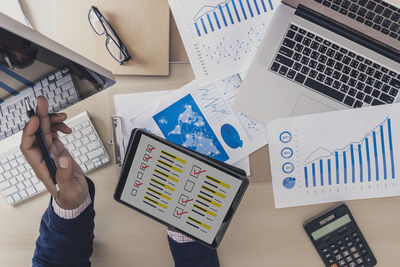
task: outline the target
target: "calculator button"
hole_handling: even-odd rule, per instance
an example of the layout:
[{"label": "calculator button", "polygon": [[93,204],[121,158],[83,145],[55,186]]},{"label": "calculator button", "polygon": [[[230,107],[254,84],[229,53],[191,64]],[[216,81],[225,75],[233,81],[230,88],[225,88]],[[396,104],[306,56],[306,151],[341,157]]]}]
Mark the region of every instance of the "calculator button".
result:
[{"label": "calculator button", "polygon": [[346,233],[347,231],[347,227],[344,227],[338,230],[338,234],[342,235]]},{"label": "calculator button", "polygon": [[346,263],[345,260],[341,260],[337,263],[339,263],[339,266],[343,266],[347,264]]},{"label": "calculator button", "polygon": [[353,246],[353,247],[350,248],[350,252],[353,253],[357,251],[357,248]]},{"label": "calculator button", "polygon": [[358,236],[358,234],[359,233],[355,232],[353,233],[352,234],[353,239],[354,238]]},{"label": "calculator button", "polygon": [[322,253],[326,254],[329,250],[327,249],[329,248],[324,248],[323,250],[322,248]]},{"label": "calculator button", "polygon": [[356,263],[359,264],[363,263],[365,261],[361,258],[357,258],[359,259],[356,259]]},{"label": "calculator button", "polygon": [[351,256],[347,256],[349,257],[346,257],[346,260],[348,263],[353,261],[353,258]]},{"label": "calculator button", "polygon": [[353,254],[353,257],[356,259],[360,257],[361,256],[359,252],[357,252]]},{"label": "calculator button", "polygon": [[326,254],[325,255],[326,260],[327,259],[332,257],[333,256],[329,253],[328,253]]},{"label": "calculator button", "polygon": [[335,243],[334,245],[333,243],[330,247],[331,250],[335,249],[336,247]]},{"label": "calculator button", "polygon": [[361,239],[358,237],[353,240],[357,243],[361,242]]},{"label": "calculator button", "polygon": [[343,256],[340,254],[339,254],[335,256],[335,258],[338,262],[339,261],[343,259]]},{"label": "calculator button", "polygon": [[328,259],[328,263],[331,264],[335,263],[335,260],[333,258],[329,258],[331,259]]},{"label": "calculator button", "polygon": [[347,245],[349,247],[351,247],[355,244],[352,242],[348,242]]},{"label": "calculator button", "polygon": [[336,255],[339,253],[339,250],[335,248],[335,249],[332,250],[332,252],[335,256]]},{"label": "calculator button", "polygon": [[346,243],[350,241],[352,239],[348,236],[344,238],[344,242]]},{"label": "calculator button", "polygon": [[349,267],[355,267],[358,265],[354,262],[350,262],[349,265]]},{"label": "calculator button", "polygon": [[362,249],[361,252],[363,255],[367,254],[367,250],[366,249]]},{"label": "calculator button", "polygon": [[338,248],[342,251],[346,250],[346,246],[344,245],[342,245]]},{"label": "calculator button", "polygon": [[364,257],[365,261],[368,263],[372,261],[372,260],[369,254],[366,254]]},{"label": "calculator button", "polygon": [[365,246],[361,243],[357,244],[357,245],[359,249],[363,249],[364,247]]},{"label": "calculator button", "polygon": [[345,257],[349,256],[350,254],[348,250],[345,251],[341,254]]}]

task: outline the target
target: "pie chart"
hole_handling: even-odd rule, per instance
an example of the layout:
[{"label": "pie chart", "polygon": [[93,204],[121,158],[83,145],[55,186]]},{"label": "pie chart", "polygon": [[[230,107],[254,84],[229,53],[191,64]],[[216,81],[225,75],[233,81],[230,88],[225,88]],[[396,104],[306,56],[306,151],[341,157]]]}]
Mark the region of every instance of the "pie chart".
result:
[{"label": "pie chart", "polygon": [[288,189],[290,189],[294,187],[295,185],[295,181],[297,180],[293,177],[288,177],[284,179],[283,182],[283,186]]},{"label": "pie chart", "polygon": [[243,146],[243,142],[240,137],[239,133],[237,131],[232,125],[228,124],[224,124],[221,128],[221,135],[226,144],[230,147],[234,149],[238,148]]}]

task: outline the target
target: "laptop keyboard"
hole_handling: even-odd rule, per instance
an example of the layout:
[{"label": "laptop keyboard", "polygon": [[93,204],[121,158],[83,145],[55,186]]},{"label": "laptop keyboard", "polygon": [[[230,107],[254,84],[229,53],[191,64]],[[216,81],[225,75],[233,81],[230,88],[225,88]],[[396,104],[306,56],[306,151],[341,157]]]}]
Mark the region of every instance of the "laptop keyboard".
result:
[{"label": "laptop keyboard", "polygon": [[341,46],[295,25],[291,24],[270,68],[274,72],[286,78],[294,81],[340,102],[347,106],[356,108],[361,107],[365,104],[374,105],[393,103],[400,89],[400,74]]},{"label": "laptop keyboard", "polygon": [[383,33],[395,39],[400,40],[400,9],[386,2],[379,0],[313,0],[338,12],[375,30]]},{"label": "laptop keyboard", "polygon": [[48,99],[49,109],[50,113],[55,113],[80,101],[79,93],[73,82],[69,68],[66,67],[51,74],[37,82],[33,88],[26,88],[20,91],[18,95],[7,98],[0,106],[0,140],[4,139],[9,136],[18,132],[24,128],[29,119],[27,115],[24,99],[26,98],[35,106],[37,97],[43,95]]}]

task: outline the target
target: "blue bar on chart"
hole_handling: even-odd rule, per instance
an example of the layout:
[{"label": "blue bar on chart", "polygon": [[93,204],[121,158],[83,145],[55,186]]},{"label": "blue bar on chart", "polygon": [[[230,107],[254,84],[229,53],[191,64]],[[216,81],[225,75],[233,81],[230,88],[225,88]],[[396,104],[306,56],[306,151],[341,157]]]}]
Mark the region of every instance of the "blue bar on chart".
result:
[{"label": "blue bar on chart", "polygon": [[336,150],[335,154],[336,170],[336,184],[339,184],[340,183],[339,174],[339,164],[338,153]]},{"label": "blue bar on chart", "polygon": [[358,155],[359,159],[360,175],[360,182],[363,182],[363,168],[362,153],[362,149],[361,144],[358,144],[358,153],[359,151]]},{"label": "blue bar on chart", "polygon": [[[226,7],[230,20],[233,25],[234,23],[234,22],[230,9],[228,4],[227,3]],[[221,8],[221,11],[223,14],[222,10]],[[232,1],[233,3],[233,0]]]},{"label": "blue bar on chart", "polygon": [[257,0],[254,0],[254,4],[256,8],[257,14],[260,15],[260,11],[257,3]]},{"label": "blue bar on chart", "polygon": [[343,156],[344,172],[344,183],[347,184],[347,166],[346,153],[347,152],[343,151]]},{"label": "blue bar on chart", "polygon": [[241,21],[238,10],[235,3],[235,0],[232,0],[232,4],[234,8],[238,21],[238,22],[242,22]]},{"label": "blue bar on chart", "polygon": [[268,0],[269,2],[269,4],[272,11],[274,8],[272,2],[272,0]]},{"label": "blue bar on chart", "polygon": [[321,158],[319,162],[320,166],[320,178],[321,186],[324,186],[323,170],[323,162]]},{"label": "blue bar on chart", "polygon": [[331,159],[328,159],[328,184],[330,185],[332,184],[331,169]]},{"label": "blue bar on chart", "polygon": [[374,155],[375,160],[376,174],[376,181],[379,181],[379,169],[378,154],[377,149],[376,134],[374,130],[373,135],[373,139]]},{"label": "blue bar on chart", "polygon": [[[228,25],[223,11],[221,5],[219,5],[219,10],[224,22],[224,24],[227,28]],[[226,5],[227,7],[229,6],[227,5]],[[232,23],[233,25],[233,22]]]},{"label": "blue bar on chart", "polygon": [[351,157],[352,173],[352,183],[355,183],[355,167],[354,152],[353,144],[351,144],[350,147]]},{"label": "blue bar on chart", "polygon": [[247,16],[245,12],[244,6],[243,5],[242,0],[239,0],[239,1],[243,15],[244,15],[244,19],[247,20]]},{"label": "blue bar on chart", "polygon": [[366,150],[367,160],[368,176],[368,181],[371,182],[371,165],[369,149],[369,141],[368,137],[365,138]]},{"label": "blue bar on chart", "polygon": [[198,36],[201,36],[201,33],[199,28],[197,22],[195,22],[195,26]]},{"label": "blue bar on chart", "polygon": [[307,167],[304,167],[305,181],[305,186],[307,189],[309,185],[308,180],[308,174]]},{"label": "blue bar on chart", "polygon": [[264,0],[261,0],[261,1],[263,8],[264,12],[267,12],[266,6],[264,2]]},{"label": "blue bar on chart", "polygon": [[312,169],[313,183],[314,188],[316,185],[316,180],[315,167],[315,163],[312,163]]},{"label": "blue bar on chart", "polygon": [[251,17],[255,17],[254,16],[249,0],[245,0],[247,1],[247,5],[250,12]]},{"label": "blue bar on chart", "polygon": [[384,136],[383,127],[384,126],[380,125],[381,144],[382,148],[382,157],[383,163],[384,177],[385,181],[387,178],[387,171],[386,160],[385,145]]},{"label": "blue bar on chart", "polygon": [[219,30],[220,29],[221,29],[220,23],[217,16],[216,12],[213,12],[214,16],[215,19]]},{"label": "blue bar on chart", "polygon": [[208,21],[210,25],[211,30],[213,31],[211,32],[214,32],[214,28],[212,23],[211,20],[209,13],[208,12],[207,17]]},{"label": "blue bar on chart", "polygon": [[205,27],[204,19],[202,18],[200,19],[203,27],[203,29],[206,35],[208,33],[207,30],[206,25]]},{"label": "blue bar on chart", "polygon": [[391,120],[389,117],[388,122],[388,129],[389,147],[391,160],[392,178],[393,179],[395,179],[395,168],[394,163],[393,146],[392,140],[391,125]]}]

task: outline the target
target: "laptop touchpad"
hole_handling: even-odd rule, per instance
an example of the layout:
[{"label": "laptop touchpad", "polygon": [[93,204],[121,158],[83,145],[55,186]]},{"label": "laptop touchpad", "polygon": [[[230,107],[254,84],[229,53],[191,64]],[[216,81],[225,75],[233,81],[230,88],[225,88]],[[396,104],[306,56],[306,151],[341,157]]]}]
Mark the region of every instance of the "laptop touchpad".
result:
[{"label": "laptop touchpad", "polygon": [[304,95],[301,95],[298,99],[296,104],[291,114],[291,116],[305,115],[308,114],[324,112],[325,112],[336,110],[328,106],[309,97]]}]

